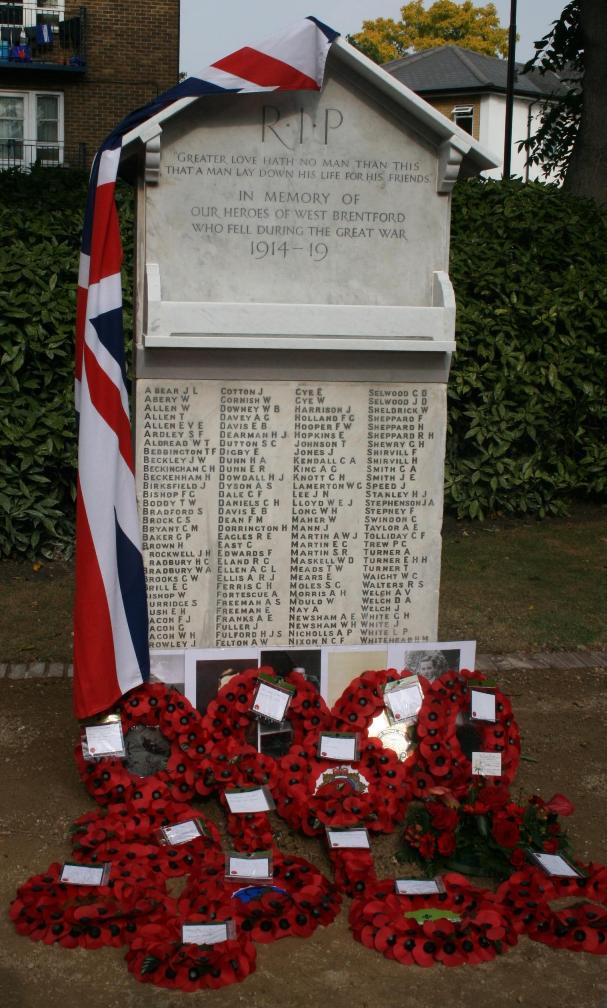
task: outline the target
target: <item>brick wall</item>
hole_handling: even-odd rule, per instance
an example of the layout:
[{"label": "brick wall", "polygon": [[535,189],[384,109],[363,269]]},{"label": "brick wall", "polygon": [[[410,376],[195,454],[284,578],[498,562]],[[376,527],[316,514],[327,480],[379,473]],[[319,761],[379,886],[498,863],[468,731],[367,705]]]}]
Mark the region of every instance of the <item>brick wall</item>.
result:
[{"label": "brick wall", "polygon": [[[138,106],[145,104],[161,92],[177,83],[179,70],[179,0],[90,0],[86,5],[86,71],[85,76],[53,82],[55,88],[64,91],[65,125],[65,143],[69,148],[85,142],[90,158],[101,141],[120,119]],[[79,10],[79,4],[66,0],[66,18]]]}]

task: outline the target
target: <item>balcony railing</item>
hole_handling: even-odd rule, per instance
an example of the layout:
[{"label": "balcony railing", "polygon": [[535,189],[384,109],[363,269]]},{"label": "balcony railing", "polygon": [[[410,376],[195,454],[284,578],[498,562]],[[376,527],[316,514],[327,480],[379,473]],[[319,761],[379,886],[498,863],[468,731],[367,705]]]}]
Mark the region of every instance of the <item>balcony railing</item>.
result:
[{"label": "balcony railing", "polygon": [[10,169],[28,170],[34,166],[79,168],[88,169],[88,151],[85,142],[69,146],[61,143],[24,141],[12,139],[0,139],[0,171]]},{"label": "balcony railing", "polygon": [[14,3],[4,3],[0,1],[0,69],[35,69],[58,70],[82,72],[86,64],[86,8],[80,6],[77,13],[64,17],[63,5],[48,3],[45,7],[34,2]]}]

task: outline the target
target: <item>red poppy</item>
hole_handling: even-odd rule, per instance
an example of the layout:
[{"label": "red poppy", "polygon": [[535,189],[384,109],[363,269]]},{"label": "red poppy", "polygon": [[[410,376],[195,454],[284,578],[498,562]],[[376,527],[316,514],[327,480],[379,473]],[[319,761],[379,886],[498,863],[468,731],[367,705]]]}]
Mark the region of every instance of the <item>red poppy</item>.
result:
[{"label": "red poppy", "polygon": [[575,807],[571,801],[565,796],[561,794],[555,794],[545,805],[549,812],[561,816],[568,816],[574,813]]}]

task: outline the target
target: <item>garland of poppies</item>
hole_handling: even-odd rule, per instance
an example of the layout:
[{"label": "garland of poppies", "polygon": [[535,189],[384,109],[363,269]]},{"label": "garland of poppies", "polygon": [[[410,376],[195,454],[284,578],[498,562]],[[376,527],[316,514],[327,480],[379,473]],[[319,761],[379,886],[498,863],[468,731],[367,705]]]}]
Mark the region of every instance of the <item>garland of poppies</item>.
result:
[{"label": "garland of poppies", "polygon": [[[82,817],[77,821],[73,839],[74,860],[83,863],[97,863],[109,861],[115,858],[145,864],[150,872],[167,877],[178,877],[191,871],[197,859],[210,853],[217,855],[221,852],[221,841],[218,829],[214,824],[203,818],[196,809],[171,802],[161,812],[147,814],[139,812],[128,804],[117,808],[104,814],[104,810],[97,810]],[[173,845],[160,840],[157,834],[164,826],[173,826],[193,819],[198,821],[203,832],[190,840]]]},{"label": "garland of poppies", "polygon": [[203,831],[199,836],[183,844],[188,850],[201,851],[212,848],[219,849],[221,845],[220,833],[214,823],[201,815],[200,811],[194,807],[170,801],[159,809],[143,811],[130,802],[107,808],[96,809],[81,816],[75,821],[72,831],[73,849],[86,853],[103,851],[104,846],[109,843],[127,845],[136,842],[150,843],[157,842],[158,830],[194,819],[200,823]]},{"label": "garland of poppies", "polygon": [[[515,928],[533,940],[554,948],[583,951],[598,955],[607,955],[607,866],[596,864],[578,866],[584,875],[578,878],[548,876],[539,868],[529,865],[516,872],[497,889],[496,898],[513,918]],[[581,898],[583,902],[561,909],[552,909],[550,902],[564,897]]]},{"label": "garland of poppies", "polygon": [[[407,669],[399,672],[394,669],[366,671],[352,681],[332,707],[331,712],[336,720],[344,723],[344,729],[350,732],[357,731],[366,735],[373,720],[385,710],[384,686],[410,677],[411,673]],[[420,678],[421,689],[426,690],[426,680]]]},{"label": "garland of poppies", "polygon": [[164,901],[164,887],[145,864],[136,860],[121,859],[112,862],[107,884],[96,886],[64,883],[59,880],[63,866],[58,863],[51,864],[46,872],[32,877],[18,889],[17,896],[10,906],[9,915],[18,933],[47,944],[57,943],[68,948],[82,947],[92,949],[108,946],[120,947],[137,929],[136,919],[150,912]]},{"label": "garland of poppies", "polygon": [[[182,942],[182,926],[184,922],[181,915],[167,911],[163,919],[140,927],[130,946],[126,956],[127,967],[137,980],[164,988],[191,992],[202,989],[216,989],[242,981],[256,968],[256,950],[253,942],[240,936],[210,945],[201,945]],[[202,915],[192,914],[188,918],[188,923],[207,923],[209,918]]]},{"label": "garland of poppies", "polygon": [[334,920],[340,910],[341,898],[337,890],[314,865],[302,858],[283,854],[273,847],[272,854],[272,877],[270,881],[251,882],[222,878],[212,870],[203,869],[200,874],[192,873],[187,886],[179,900],[179,912],[186,917],[194,911],[206,915],[217,910],[210,903],[210,898],[234,919],[237,930],[256,942],[267,943],[286,937],[308,937],[318,926],[326,926]]},{"label": "garland of poppies", "polygon": [[204,757],[207,750],[207,738],[202,726],[201,716],[181,693],[161,683],[147,683],[129,692],[114,709],[120,715],[124,737],[133,727],[157,727],[170,747],[166,766],[155,773],[143,778],[129,771],[123,758],[108,756],[93,761],[85,760],[80,742],[75,747],[76,767],[88,792],[101,805],[126,801],[139,789],[143,779],[161,799],[167,792],[171,800],[185,802],[192,798],[195,792],[203,793]]},{"label": "garland of poppies", "polygon": [[301,744],[311,733],[316,734],[331,723],[331,715],[325,702],[313,684],[307,681],[302,674],[292,670],[281,680],[270,667],[251,668],[234,676],[219,691],[216,698],[209,704],[204,721],[210,737],[216,743],[234,742],[239,747],[245,744],[247,733],[252,721],[251,706],[260,675],[275,679],[277,685],[284,682],[296,688],[286,712],[286,719],[291,725],[293,732],[293,744]]},{"label": "garland of poppies", "polygon": [[506,910],[497,903],[493,894],[473,886],[462,876],[453,873],[443,876],[445,892],[429,895],[401,895],[396,893],[394,881],[388,880],[369,886],[360,898],[354,899],[350,912],[350,924],[354,937],[364,945],[402,964],[431,967],[438,962],[451,966],[489,961],[517,943],[517,932]]},{"label": "garland of poppies", "polygon": [[373,832],[389,833],[403,817],[407,798],[406,770],[396,755],[375,739],[368,739],[363,743],[359,759],[344,765],[310,756],[310,748],[293,747],[280,761],[281,774],[275,793],[277,813],[293,827],[311,836],[324,833],[325,826],[344,827],[362,824]]},{"label": "garland of poppies", "polygon": [[[458,718],[470,711],[470,688],[483,686],[484,678],[480,672],[463,672],[459,673],[447,672],[429,685],[417,718],[416,733],[418,744],[412,764],[411,779],[414,796],[425,799],[437,785],[457,798],[463,796],[475,780],[471,773],[471,761],[464,753],[457,736]],[[488,786],[510,785],[514,779],[520,759],[520,736],[509,701],[500,690],[495,689],[496,723],[473,722],[479,737],[479,752],[501,753],[501,774],[486,779]]]}]

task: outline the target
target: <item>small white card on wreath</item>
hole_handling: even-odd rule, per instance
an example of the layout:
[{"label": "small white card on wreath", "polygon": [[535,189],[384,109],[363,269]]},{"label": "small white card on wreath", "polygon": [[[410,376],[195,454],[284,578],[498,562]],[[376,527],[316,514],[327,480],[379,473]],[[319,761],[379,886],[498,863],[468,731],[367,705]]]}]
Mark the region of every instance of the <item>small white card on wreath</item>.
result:
[{"label": "small white card on wreath", "polygon": [[496,700],[494,692],[471,688],[470,693],[470,699],[471,701],[470,714],[471,719],[480,721],[496,723]]},{"label": "small white card on wreath", "polygon": [[283,682],[278,683],[270,679],[266,679],[260,676],[258,685],[253,698],[251,710],[254,715],[280,723],[284,720],[286,712],[295,690],[291,685]]},{"label": "small white card on wreath", "polygon": [[317,753],[320,758],[342,761],[357,761],[360,757],[358,734],[354,733],[322,733],[319,739]]},{"label": "small white card on wreath", "polygon": [[582,873],[575,868],[569,861],[560,855],[551,854],[529,850],[528,853],[529,857],[550,876],[554,877],[577,878],[583,878]]},{"label": "small white card on wreath", "polygon": [[108,756],[125,757],[124,739],[121,720],[118,715],[110,715],[106,720],[95,725],[89,725],[84,728],[83,748],[83,756],[88,759],[97,759]]},{"label": "small white card on wreath", "polygon": [[443,883],[440,879],[395,879],[395,892],[399,895],[434,895],[445,891]]},{"label": "small white card on wreath", "polygon": [[325,826],[328,843],[331,848],[344,849],[358,848],[359,849],[369,849],[370,846],[368,833],[366,829],[361,827],[357,827],[338,829],[333,829]]},{"label": "small white card on wreath", "polygon": [[191,841],[207,834],[199,820],[195,819],[190,819],[170,826],[162,827],[158,832],[158,838],[161,843],[166,845],[175,846]]},{"label": "small white card on wreath", "polygon": [[419,678],[415,675],[387,684],[384,688],[384,702],[394,720],[403,722],[415,720],[423,702],[423,694]]},{"label": "small white card on wreath", "polygon": [[99,865],[91,865],[72,863],[67,862],[63,864],[60,876],[59,881],[63,883],[74,885],[101,886],[106,884],[110,875],[111,863],[107,862]]},{"label": "small white card on wreath", "polygon": [[233,919],[220,922],[208,922],[184,923],[182,926],[182,944],[213,945],[234,938],[236,933],[235,925]]},{"label": "small white card on wreath", "polygon": [[487,776],[501,776],[502,772],[502,757],[501,753],[487,752],[472,752],[471,757],[472,766],[471,771],[472,775]]},{"label": "small white card on wreath", "polygon": [[272,811],[275,807],[274,802],[267,787],[253,787],[228,790],[224,792],[225,798],[230,812],[235,814],[254,813]]},{"label": "small white card on wreath", "polygon": [[236,880],[242,879],[251,880],[269,880],[273,878],[273,868],[271,852],[267,850],[248,855],[241,852],[229,852],[226,857],[226,878]]}]

